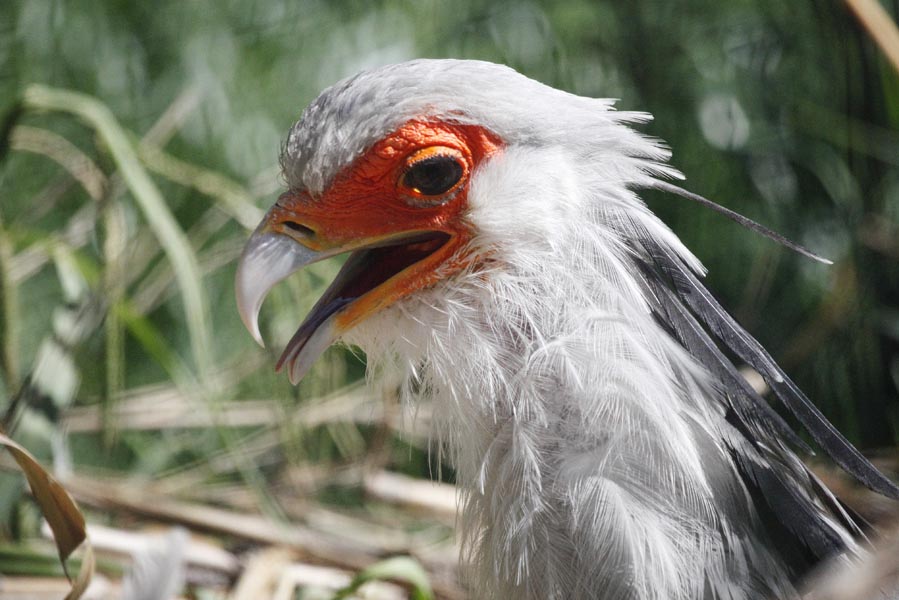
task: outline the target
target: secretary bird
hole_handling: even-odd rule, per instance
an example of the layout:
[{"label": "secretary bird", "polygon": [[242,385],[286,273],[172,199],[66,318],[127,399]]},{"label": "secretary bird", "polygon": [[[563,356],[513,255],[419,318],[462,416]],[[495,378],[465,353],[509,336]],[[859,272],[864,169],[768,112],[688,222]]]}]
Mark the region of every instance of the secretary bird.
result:
[{"label": "secretary bird", "polygon": [[339,340],[365,350],[369,372],[397,375],[403,399],[430,402],[435,412],[435,437],[455,468],[463,502],[459,521],[465,561],[475,599],[732,599],[797,598],[803,581],[821,561],[851,562],[864,553],[863,524],[797,458],[809,448],[741,376],[726,351],[759,372],[783,407],[793,414],[825,452],[870,489],[895,498],[899,490],[842,437],[754,339],[732,319],[701,283],[703,265],[639,198],[639,190],[658,189],[702,203],[801,252],[811,254],[757,224],[668,182],[683,177],[669,164],[665,146],[630,128],[651,118],[647,113],[614,111],[611,100],[580,97],[542,85],[506,67],[477,61],[417,60],[360,73],[324,91],[293,126],[283,149],[282,166],[288,187],[250,238],[239,263],[236,289],[240,314],[252,335],[262,344],[257,319],[265,295],[277,282],[311,262],[349,252],[343,268],[289,342],[278,363],[296,384],[327,346]]}]

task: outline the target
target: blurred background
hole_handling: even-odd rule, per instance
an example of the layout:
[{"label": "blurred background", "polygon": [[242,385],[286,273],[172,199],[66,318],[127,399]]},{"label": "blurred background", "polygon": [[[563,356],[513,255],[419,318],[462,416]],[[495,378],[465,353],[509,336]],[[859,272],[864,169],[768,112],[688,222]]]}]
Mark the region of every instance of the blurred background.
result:
[{"label": "blurred background", "polygon": [[[895,478],[899,404],[899,76],[840,0],[686,0],[675,2],[430,0],[373,2],[169,0],[158,2],[7,0],[0,4],[0,326],[0,411],[4,429],[53,470],[84,509],[99,561],[93,597],[327,598],[355,572],[389,556],[414,557],[385,567],[399,584],[367,586],[363,597],[401,598],[424,591],[421,568],[439,598],[465,598],[454,568],[452,469],[435,463],[428,448],[428,407],[406,418],[390,393],[361,387],[365,357],[333,347],[296,389],[272,370],[278,354],[339,264],[321,263],[276,288],[262,311],[262,329],[269,348],[259,349],[239,323],[232,291],[235,259],[254,224],[282,190],[277,153],[290,125],[324,87],[363,68],[419,57],[475,58],[505,63],[535,79],[582,95],[620,98],[621,109],[650,111],[656,118],[642,130],[667,142],[691,189],[773,228],[835,261],[831,268],[801,258],[711,212],[667,196],[646,199],[709,268],[708,286],[777,359],[830,419]],[[21,474],[5,458],[0,467],[0,596],[60,598],[68,587]],[[834,480],[870,517],[883,518],[889,508]],[[445,486],[428,484],[441,471]],[[883,5],[896,16],[899,1]]]}]

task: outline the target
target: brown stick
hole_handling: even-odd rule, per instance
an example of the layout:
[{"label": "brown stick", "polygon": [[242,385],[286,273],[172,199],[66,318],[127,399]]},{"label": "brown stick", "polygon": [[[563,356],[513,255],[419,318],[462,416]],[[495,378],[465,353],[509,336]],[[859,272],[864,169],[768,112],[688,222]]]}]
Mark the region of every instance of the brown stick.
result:
[{"label": "brown stick", "polygon": [[[277,523],[258,515],[242,513],[206,505],[200,505],[158,495],[139,486],[82,476],[73,476],[65,480],[66,489],[83,504],[103,509],[120,511],[161,521],[177,523],[194,531],[209,531],[244,539],[266,546],[284,547],[296,552],[299,558],[318,563],[355,571],[365,568],[387,555],[377,545],[358,539],[352,541],[293,523]],[[433,587],[439,598],[449,600],[461,600],[465,595],[455,581],[454,573],[447,574],[437,573],[439,565],[433,564],[424,557],[418,557],[431,574]]]}]

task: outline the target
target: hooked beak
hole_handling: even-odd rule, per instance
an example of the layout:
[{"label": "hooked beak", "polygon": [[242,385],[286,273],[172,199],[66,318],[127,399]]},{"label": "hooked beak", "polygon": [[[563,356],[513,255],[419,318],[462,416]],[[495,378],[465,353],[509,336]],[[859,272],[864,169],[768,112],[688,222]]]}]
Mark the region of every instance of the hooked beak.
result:
[{"label": "hooked beak", "polygon": [[[245,326],[257,342],[264,347],[264,343],[259,329],[258,318],[262,304],[269,291],[278,283],[290,275],[306,266],[333,255],[335,252],[321,252],[313,250],[284,234],[273,231],[269,223],[270,211],[245,245],[238,264],[235,283],[238,312]],[[290,381],[295,384],[307,373],[312,363],[337,337],[333,321],[334,315],[344,303],[323,297],[315,306],[309,316],[292,338],[278,363],[279,370],[286,361],[290,363],[288,374]]]},{"label": "hooked beak", "polygon": [[[309,228],[295,223],[295,212],[287,220],[284,208],[276,204],[250,237],[240,257],[235,282],[238,311],[244,324],[257,342],[264,345],[258,323],[260,308],[269,291],[280,281],[309,264],[346,252],[352,252],[337,276],[289,341],[278,362],[277,371],[286,365],[290,381],[295,384],[307,373],[316,358],[352,326],[405,294],[409,279],[421,270],[432,268],[432,262],[439,262],[452,245],[446,243],[452,238],[449,234],[436,231],[416,231],[387,235],[372,236],[340,243],[328,243]],[[323,245],[321,250],[312,249],[308,245]]]},{"label": "hooked beak", "polygon": [[271,231],[266,218],[256,229],[244,247],[239,260],[235,281],[237,308],[243,323],[258,344],[264,348],[264,343],[258,325],[258,317],[263,302],[269,291],[278,283],[293,273],[306,266],[324,258],[323,254],[298,243],[285,235]]}]

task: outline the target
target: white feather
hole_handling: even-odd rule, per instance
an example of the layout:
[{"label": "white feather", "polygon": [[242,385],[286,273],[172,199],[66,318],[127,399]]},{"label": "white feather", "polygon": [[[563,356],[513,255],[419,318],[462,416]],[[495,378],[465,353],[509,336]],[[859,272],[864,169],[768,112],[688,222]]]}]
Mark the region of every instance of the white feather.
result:
[{"label": "white feather", "polygon": [[[477,232],[468,249],[480,257],[478,269],[454,275],[372,317],[344,337],[368,354],[369,372],[398,377],[408,402],[431,402],[435,412],[435,438],[456,469],[465,505],[459,522],[476,597],[504,599],[661,599],[794,597],[795,592],[782,568],[753,535],[754,509],[731,464],[723,441],[734,435],[724,420],[724,407],[709,375],[656,322],[626,242],[647,235],[669,248],[698,273],[703,266],[632,191],[661,176],[681,176],[665,164],[669,151],[626,126],[649,118],[646,114],[614,112],[611,101],[580,98],[542,85],[501,66],[461,61],[417,61],[362,74],[333,87],[306,110],[286,143],[283,161],[289,185],[320,193],[338,171],[385,134],[412,118],[436,118],[485,126],[503,139],[506,148],[472,175],[468,217]],[[740,529],[722,516],[722,503],[740,515]],[[706,479],[713,466],[718,480]]]},{"label": "white feather", "polygon": [[[475,582],[483,598],[591,598],[601,589],[607,598],[700,598],[705,580],[728,572],[726,540],[719,535],[714,500],[689,423],[709,429],[719,428],[724,410],[709,414],[717,404],[703,399],[711,390],[703,372],[655,323],[626,255],[627,228],[633,219],[662,239],[671,235],[622,185],[570,167],[577,162],[557,148],[511,147],[476,173],[470,194],[471,218],[479,231],[473,248],[491,261],[490,270],[456,277],[359,326],[346,340],[363,348],[373,364],[406,372],[408,399],[432,402],[436,412],[437,434],[448,450],[467,500],[461,523],[469,563],[475,567]],[[734,597],[754,598],[752,589]]]}]

